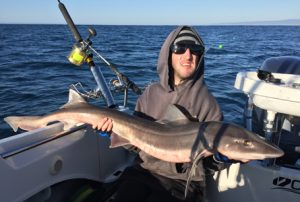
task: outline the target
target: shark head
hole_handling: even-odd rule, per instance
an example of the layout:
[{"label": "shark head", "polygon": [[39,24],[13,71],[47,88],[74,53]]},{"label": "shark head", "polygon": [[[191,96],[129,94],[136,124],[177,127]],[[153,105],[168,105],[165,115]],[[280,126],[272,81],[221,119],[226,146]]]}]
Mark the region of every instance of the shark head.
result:
[{"label": "shark head", "polygon": [[275,158],[283,156],[284,152],[280,148],[273,144],[267,141],[262,137],[254,133],[249,131],[242,127],[232,124],[223,123],[219,122],[213,122],[207,125],[207,130],[209,130],[211,134],[214,134],[214,140],[211,141],[213,145],[209,145],[214,148],[224,155],[232,159],[258,160],[269,158]]}]

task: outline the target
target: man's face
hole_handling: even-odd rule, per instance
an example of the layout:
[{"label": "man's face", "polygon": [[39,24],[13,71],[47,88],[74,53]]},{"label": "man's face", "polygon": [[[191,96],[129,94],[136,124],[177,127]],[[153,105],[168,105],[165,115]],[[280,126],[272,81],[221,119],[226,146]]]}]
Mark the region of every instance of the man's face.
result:
[{"label": "man's face", "polygon": [[172,66],[174,70],[174,79],[175,85],[178,85],[179,84],[186,79],[190,78],[195,72],[196,70],[199,58],[199,55],[191,52],[190,48],[187,48],[184,53],[180,54],[172,52]]}]

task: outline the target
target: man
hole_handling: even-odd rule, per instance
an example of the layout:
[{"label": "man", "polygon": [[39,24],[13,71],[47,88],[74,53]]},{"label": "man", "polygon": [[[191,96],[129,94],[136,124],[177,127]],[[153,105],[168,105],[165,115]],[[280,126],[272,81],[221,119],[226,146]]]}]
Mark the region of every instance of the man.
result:
[{"label": "man", "polygon": [[[217,102],[208,90],[204,81],[204,43],[198,34],[192,27],[186,26],[180,26],[171,32],[165,41],[161,49],[158,61],[157,70],[159,75],[160,81],[149,86],[138,99],[135,111],[135,115],[143,117],[154,121],[162,119],[166,110],[170,104],[175,104],[188,115],[199,122],[208,121],[217,121],[222,120],[222,113]],[[149,155],[142,151],[139,151],[139,156],[141,163],[127,169],[124,173],[120,180],[120,184],[117,190],[110,200],[117,201],[202,201],[204,192],[205,180],[205,171],[220,169],[224,164],[216,161],[211,157],[206,158],[198,164],[195,174],[189,187],[187,197],[184,196],[185,187],[191,165],[191,163],[172,163],[163,161]],[[98,126],[98,129],[105,131],[111,131],[113,125],[112,120],[103,119]]]}]

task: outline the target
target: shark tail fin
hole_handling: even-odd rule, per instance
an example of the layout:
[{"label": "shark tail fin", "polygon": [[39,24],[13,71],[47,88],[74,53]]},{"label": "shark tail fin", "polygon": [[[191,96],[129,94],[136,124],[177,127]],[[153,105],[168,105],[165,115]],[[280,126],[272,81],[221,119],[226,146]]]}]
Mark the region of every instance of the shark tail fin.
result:
[{"label": "shark tail fin", "polygon": [[39,121],[41,117],[39,116],[11,116],[4,118],[4,121],[8,123],[14,131],[15,132],[17,132],[18,128],[29,131],[32,130],[46,126],[45,124],[40,124]]}]

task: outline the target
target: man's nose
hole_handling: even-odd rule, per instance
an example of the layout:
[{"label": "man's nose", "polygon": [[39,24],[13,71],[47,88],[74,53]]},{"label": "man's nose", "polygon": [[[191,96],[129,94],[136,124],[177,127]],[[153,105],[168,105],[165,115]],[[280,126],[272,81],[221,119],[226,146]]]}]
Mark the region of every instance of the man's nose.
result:
[{"label": "man's nose", "polygon": [[190,59],[192,58],[192,54],[189,48],[188,47],[184,53],[184,57]]}]

